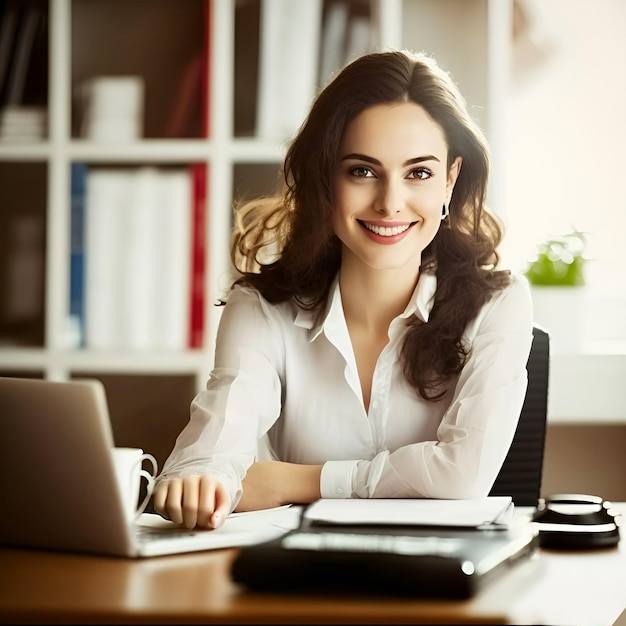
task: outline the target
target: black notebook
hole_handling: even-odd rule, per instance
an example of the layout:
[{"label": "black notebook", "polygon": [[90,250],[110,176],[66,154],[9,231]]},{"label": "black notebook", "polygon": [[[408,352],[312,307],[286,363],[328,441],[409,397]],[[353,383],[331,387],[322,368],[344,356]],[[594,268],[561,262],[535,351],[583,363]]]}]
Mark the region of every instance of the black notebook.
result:
[{"label": "black notebook", "polygon": [[513,523],[497,527],[438,526],[368,523],[331,524],[306,517],[305,510],[300,527],[275,540],[242,548],[232,570],[234,580],[256,590],[273,591],[351,591],[420,597],[469,598],[491,580],[534,553],[538,544],[535,530],[527,523]]}]

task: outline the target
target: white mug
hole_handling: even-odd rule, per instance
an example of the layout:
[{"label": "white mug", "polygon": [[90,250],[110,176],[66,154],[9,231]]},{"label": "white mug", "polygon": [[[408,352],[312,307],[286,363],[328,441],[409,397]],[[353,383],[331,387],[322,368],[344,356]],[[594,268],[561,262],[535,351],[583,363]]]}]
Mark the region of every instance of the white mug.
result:
[{"label": "white mug", "polygon": [[[132,523],[145,509],[151,496],[157,471],[157,461],[151,454],[145,453],[140,448],[116,447],[111,450],[119,488],[127,518]],[[139,502],[140,487],[142,478],[146,480],[146,496]],[[145,460],[153,466],[151,472],[143,468]]]}]

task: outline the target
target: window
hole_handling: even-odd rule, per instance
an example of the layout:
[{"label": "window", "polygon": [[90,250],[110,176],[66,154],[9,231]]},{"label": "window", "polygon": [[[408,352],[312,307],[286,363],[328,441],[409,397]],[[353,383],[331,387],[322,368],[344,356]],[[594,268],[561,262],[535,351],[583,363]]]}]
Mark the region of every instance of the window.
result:
[{"label": "window", "polygon": [[626,340],[626,246],[623,241],[626,224],[626,195],[623,188],[626,175],[626,72],[623,65],[626,54],[626,3],[620,0],[517,0],[515,4],[515,22],[510,92],[507,108],[506,208],[507,234],[502,255],[512,267],[523,268],[541,241],[552,235],[564,234],[574,228],[588,233],[587,276],[588,293],[585,332],[588,340]]}]

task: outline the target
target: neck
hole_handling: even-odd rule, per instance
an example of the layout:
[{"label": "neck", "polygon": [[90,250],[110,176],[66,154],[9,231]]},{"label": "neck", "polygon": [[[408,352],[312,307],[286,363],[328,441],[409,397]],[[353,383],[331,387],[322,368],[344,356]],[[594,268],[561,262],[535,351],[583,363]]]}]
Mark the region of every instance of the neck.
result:
[{"label": "neck", "polygon": [[392,320],[404,311],[414,291],[419,274],[407,272],[406,268],[387,270],[354,270],[343,263],[340,271],[339,282],[344,312],[346,319],[363,327],[374,329],[381,328],[387,329]]}]

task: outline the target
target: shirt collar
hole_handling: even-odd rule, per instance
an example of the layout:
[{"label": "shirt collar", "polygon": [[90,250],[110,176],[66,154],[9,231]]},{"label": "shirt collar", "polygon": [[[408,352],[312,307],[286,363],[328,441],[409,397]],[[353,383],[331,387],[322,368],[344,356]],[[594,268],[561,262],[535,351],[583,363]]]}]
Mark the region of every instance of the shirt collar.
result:
[{"label": "shirt collar", "polygon": [[415,314],[422,322],[428,322],[430,313],[433,307],[437,284],[436,274],[432,271],[425,271],[420,273],[418,283],[405,310],[399,317],[405,319]]},{"label": "shirt collar", "polygon": [[[339,277],[337,274],[330,288],[328,302],[324,310],[320,312],[299,308],[293,325],[311,330],[309,341],[314,341],[324,329],[325,324],[331,324],[344,319],[339,283]],[[433,306],[437,283],[436,275],[433,271],[421,272],[415,289],[405,310],[399,317],[405,319],[415,315],[424,322],[428,322],[429,316]]]}]

